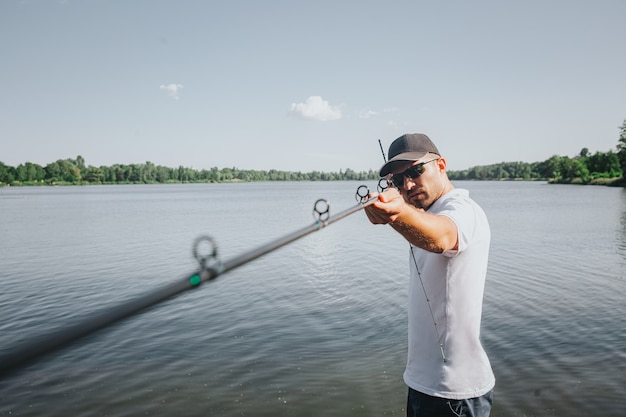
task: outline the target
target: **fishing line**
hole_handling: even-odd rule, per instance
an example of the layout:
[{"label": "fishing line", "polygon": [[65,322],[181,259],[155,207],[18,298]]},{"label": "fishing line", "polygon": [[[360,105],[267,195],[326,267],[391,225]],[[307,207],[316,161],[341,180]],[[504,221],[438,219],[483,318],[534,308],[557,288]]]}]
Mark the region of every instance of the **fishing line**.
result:
[{"label": "fishing line", "polygon": [[[413,249],[413,245],[409,244],[411,255],[417,271],[419,280],[424,294],[425,299],[427,303],[434,326],[442,357],[444,362],[447,362],[447,360],[444,352],[444,348],[437,324],[434,315],[432,307],[430,298],[427,293],[421,274],[420,270],[417,263]],[[378,141],[384,161],[387,163],[387,159],[380,138]]]},{"label": "fishing line", "polygon": [[428,306],[435,330],[439,344],[440,349],[443,361],[447,363],[447,360],[444,352],[444,348],[435,317],[433,311],[430,298],[427,293],[421,274],[419,267],[417,263],[415,255],[413,251],[413,247],[414,246],[410,245],[410,250],[412,257],[414,263],[416,268],[420,283]]}]

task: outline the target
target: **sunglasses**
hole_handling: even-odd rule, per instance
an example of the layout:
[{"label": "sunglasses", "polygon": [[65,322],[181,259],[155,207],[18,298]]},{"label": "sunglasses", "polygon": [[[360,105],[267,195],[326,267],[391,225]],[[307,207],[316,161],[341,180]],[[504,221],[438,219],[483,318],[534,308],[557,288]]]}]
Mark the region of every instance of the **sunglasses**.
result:
[{"label": "sunglasses", "polygon": [[425,165],[431,162],[438,160],[440,158],[436,158],[431,160],[411,166],[407,169],[401,173],[394,174],[390,177],[390,181],[393,186],[399,189],[403,188],[404,184],[405,178],[415,179],[421,176],[425,171]]}]

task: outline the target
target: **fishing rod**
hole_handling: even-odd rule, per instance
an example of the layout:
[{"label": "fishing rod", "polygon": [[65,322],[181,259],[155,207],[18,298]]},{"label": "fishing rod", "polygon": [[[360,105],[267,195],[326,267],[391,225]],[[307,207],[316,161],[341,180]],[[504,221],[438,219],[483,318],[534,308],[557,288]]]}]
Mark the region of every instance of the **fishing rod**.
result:
[{"label": "fishing rod", "polygon": [[[370,191],[364,184],[357,188],[355,196],[358,204],[334,215],[330,216],[330,203],[324,199],[316,200],[313,209],[314,223],[308,226],[223,262],[219,260],[216,241],[209,236],[200,236],[193,242],[193,255],[198,263],[199,269],[170,284],[166,285],[120,305],[97,312],[78,324],[37,337],[31,340],[8,349],[0,355],[0,377],[25,366],[36,359],[62,348],[75,341],[156,304],[188,290],[195,289],[203,283],[214,280],[221,275],[312,233],[328,226],[372,204],[378,197],[369,197]],[[381,179],[377,187],[380,193],[387,188],[386,179]]]},{"label": "fishing rod", "polygon": [[378,141],[383,158],[385,163],[387,162],[387,160],[384,149],[383,148],[381,140],[379,139]]}]

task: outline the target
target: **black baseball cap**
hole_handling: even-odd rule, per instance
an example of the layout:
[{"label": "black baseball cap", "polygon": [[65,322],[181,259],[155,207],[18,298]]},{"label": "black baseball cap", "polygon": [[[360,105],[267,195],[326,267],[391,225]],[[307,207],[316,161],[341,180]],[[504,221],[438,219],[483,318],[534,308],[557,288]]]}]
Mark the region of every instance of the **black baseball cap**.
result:
[{"label": "black baseball cap", "polygon": [[427,135],[418,133],[412,134],[405,134],[394,140],[389,148],[388,155],[388,161],[384,164],[380,170],[380,176],[383,177],[392,172],[391,166],[396,162],[413,162],[419,160],[429,153],[440,154],[437,148]]}]

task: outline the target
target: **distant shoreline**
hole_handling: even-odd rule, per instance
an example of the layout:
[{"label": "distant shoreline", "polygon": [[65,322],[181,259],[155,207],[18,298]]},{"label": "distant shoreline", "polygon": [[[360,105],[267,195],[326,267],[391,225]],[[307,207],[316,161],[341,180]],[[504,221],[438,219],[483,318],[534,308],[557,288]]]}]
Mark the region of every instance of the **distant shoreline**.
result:
[{"label": "distant shoreline", "polygon": [[[73,159],[58,160],[45,166],[27,162],[16,167],[7,166],[0,161],[0,186],[35,186],[50,185],[55,186],[78,185],[121,184],[211,183],[260,182],[337,181],[379,181],[380,177],[377,170],[357,171],[347,168],[338,172],[324,172],[318,171],[302,172],[271,170],[250,170],[235,168],[212,168],[199,170],[181,166],[174,168],[157,165],[150,162],[129,165],[119,164],[98,167],[86,165],[85,160],[80,155]],[[544,161],[531,163],[516,161],[477,166],[462,170],[448,170],[448,176],[453,181],[463,180],[482,181],[546,181],[550,183],[590,185],[626,186],[624,177],[626,158],[626,146],[621,154],[612,151],[591,153],[585,148],[574,158],[555,155]]]},{"label": "distant shoreline", "polygon": [[[202,184],[224,184],[243,183],[266,182],[310,182],[365,181],[373,179],[369,178],[367,179],[336,179],[314,180],[307,179],[297,180],[246,180],[237,179],[218,181],[170,181],[162,183],[160,182],[140,182],[100,183],[82,182],[78,183],[70,182],[51,182],[41,181],[21,182],[17,181],[10,184],[0,182],[0,188],[17,187],[41,187],[100,186],[123,185],[147,185]],[[594,185],[616,187],[626,187],[626,180],[620,176],[615,178],[604,178],[594,179],[588,182],[583,182],[581,178],[565,179],[552,179],[538,178],[526,179],[522,178],[480,179],[451,179],[452,181],[501,182],[546,182],[549,184],[574,185]]]}]

